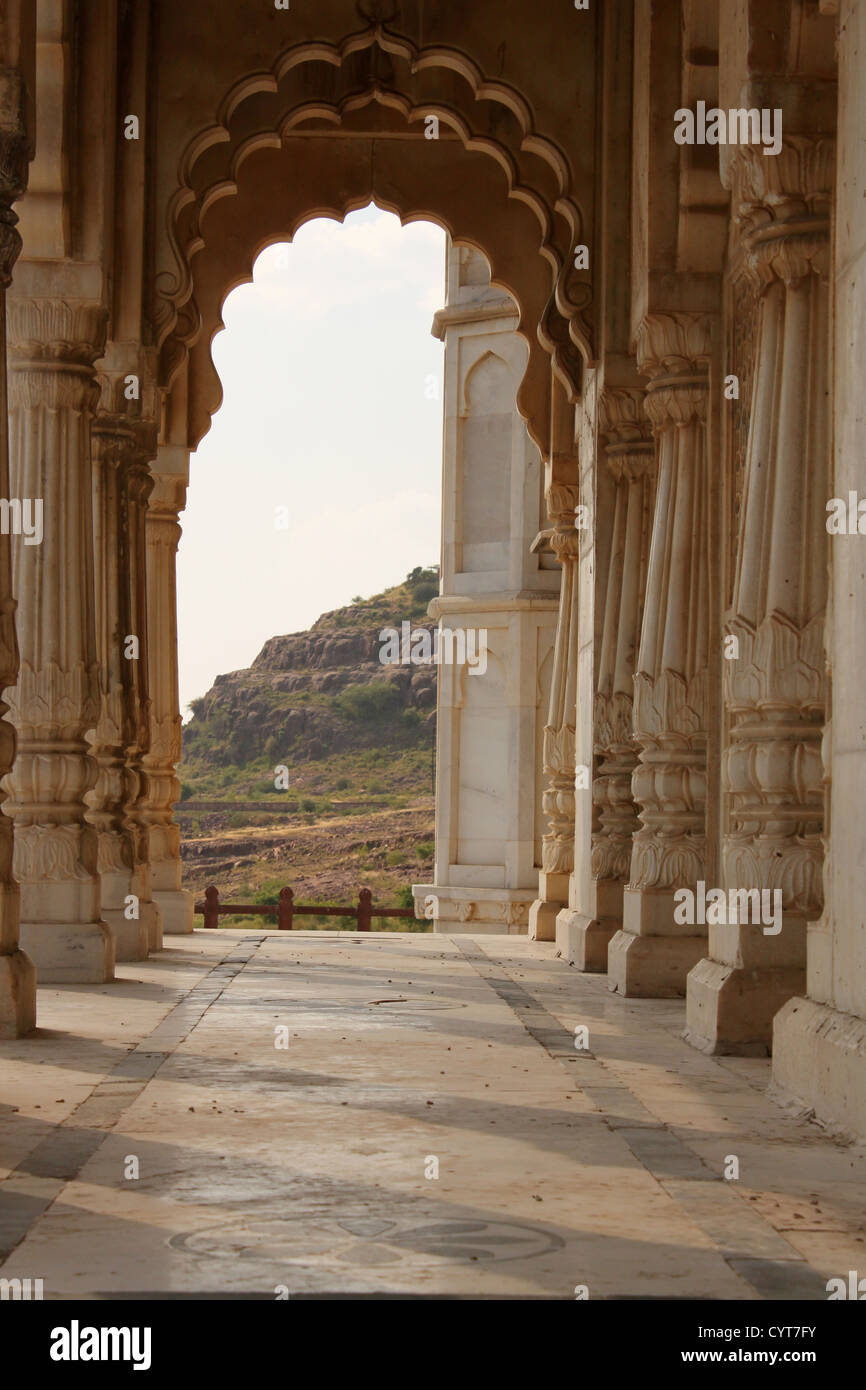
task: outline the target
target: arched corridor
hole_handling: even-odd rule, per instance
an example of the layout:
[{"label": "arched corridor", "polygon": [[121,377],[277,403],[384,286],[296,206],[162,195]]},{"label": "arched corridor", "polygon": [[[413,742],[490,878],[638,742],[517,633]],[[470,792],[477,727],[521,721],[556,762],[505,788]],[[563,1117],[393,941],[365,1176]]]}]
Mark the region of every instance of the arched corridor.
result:
[{"label": "arched corridor", "polygon": [[[863,1237],[866,1046],[862,697],[866,612],[864,437],[864,0],[591,0],[550,4],[397,0],[246,1],[215,18],[210,0],[6,0],[0,36],[0,692],[0,1034],[14,1112],[0,1126],[10,1233],[3,1272],[36,1248],[81,1295],[253,1288],[244,1260],[268,1284],[286,1253],[279,1222],[300,1220],[300,1291],[572,1297],[584,1284],[605,1298],[826,1299],[833,1279],[855,1275]],[[458,661],[439,673],[435,864],[411,890],[432,931],[408,938],[201,934],[181,866],[176,558],[191,461],[223,399],[212,350],[228,294],[251,279],[257,256],[319,216],[343,218],[373,201],[405,222],[432,220],[449,238],[447,291],[433,328],[446,345],[441,586],[428,611],[444,640],[462,623],[492,634],[480,679]],[[42,1116],[69,1067],[76,1105],[58,1125]],[[106,1253],[75,1273],[81,1229]],[[132,1197],[118,1166],[123,1146],[141,1163]],[[208,1172],[225,1160],[235,1175],[208,1194]],[[489,1255],[526,1239],[526,1263]],[[108,1269],[127,1224],[133,1256]],[[207,1274],[238,1251],[238,1271]]]},{"label": "arched corridor", "polygon": [[[63,1054],[49,1038],[8,1046],[4,1065],[9,1100],[42,1107],[12,1126],[17,1162],[0,1193],[19,1202],[3,1210],[4,1277],[25,1277],[38,1268],[54,1298],[394,1297],[604,1299],[826,1300],[828,1271],[855,1269],[862,1258],[863,1159],[829,1143],[811,1123],[784,1115],[765,1094],[768,1060],[708,1058],[683,1042],[678,1003],[612,998],[600,977],[563,970],[550,945],[502,936],[305,933],[293,938],[228,931],[190,936],[137,968],[119,967],[118,989],[46,990],[47,1026],[63,1033]],[[733,1157],[741,1165],[739,1181],[726,1181]]]}]

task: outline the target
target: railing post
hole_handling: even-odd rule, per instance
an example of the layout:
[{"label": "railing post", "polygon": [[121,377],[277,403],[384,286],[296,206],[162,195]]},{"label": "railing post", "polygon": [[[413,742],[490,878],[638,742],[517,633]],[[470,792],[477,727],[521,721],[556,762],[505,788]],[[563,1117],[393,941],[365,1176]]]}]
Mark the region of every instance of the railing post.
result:
[{"label": "railing post", "polygon": [[367,888],[361,888],[359,895],[359,899],[357,913],[357,927],[358,931],[370,931],[372,918],[372,896],[371,891]]},{"label": "railing post", "polygon": [[278,922],[279,930],[293,930],[293,889],[287,886],[280,890],[278,906]]},{"label": "railing post", "polygon": [[211,885],[206,888],[204,896],[205,900],[205,908],[203,916],[203,924],[205,928],[217,928],[219,920],[219,891],[215,886]]}]

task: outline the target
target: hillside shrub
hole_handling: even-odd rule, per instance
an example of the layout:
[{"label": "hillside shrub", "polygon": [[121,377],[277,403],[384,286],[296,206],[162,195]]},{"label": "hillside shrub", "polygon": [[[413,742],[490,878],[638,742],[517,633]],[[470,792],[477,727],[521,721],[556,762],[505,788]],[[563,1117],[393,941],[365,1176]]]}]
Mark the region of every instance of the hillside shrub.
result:
[{"label": "hillside shrub", "polygon": [[389,681],[375,681],[364,685],[356,684],[347,686],[335,699],[335,704],[344,716],[356,722],[381,722],[394,712],[400,703],[400,694],[395,684]]}]

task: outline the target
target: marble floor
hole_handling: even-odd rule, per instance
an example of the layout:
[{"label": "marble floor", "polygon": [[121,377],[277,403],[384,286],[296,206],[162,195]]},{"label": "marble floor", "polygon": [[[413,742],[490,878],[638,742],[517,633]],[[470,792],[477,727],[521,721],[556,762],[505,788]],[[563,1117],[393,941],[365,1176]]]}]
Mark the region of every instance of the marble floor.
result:
[{"label": "marble floor", "polygon": [[702,1056],[681,1039],[685,1007],[681,1001],[626,1000],[609,992],[604,977],[582,975],[556,958],[556,946],[522,937],[220,931],[167,939],[167,949],[143,963],[122,965],[114,984],[40,988],[38,1033],[0,1046],[0,1279],[41,1278],[47,1298],[400,1296],[470,1298],[827,1299],[826,1281],[866,1273],[866,1154],[779,1108],[767,1094],[768,1061]]}]

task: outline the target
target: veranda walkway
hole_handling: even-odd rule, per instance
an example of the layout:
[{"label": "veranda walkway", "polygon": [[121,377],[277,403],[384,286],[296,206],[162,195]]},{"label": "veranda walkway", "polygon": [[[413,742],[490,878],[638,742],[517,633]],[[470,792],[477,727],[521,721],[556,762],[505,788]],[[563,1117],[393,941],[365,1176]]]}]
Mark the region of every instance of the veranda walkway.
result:
[{"label": "veranda walkway", "polygon": [[[302,932],[285,935],[225,930],[180,938],[145,963],[119,967],[120,984],[41,989],[39,1034],[2,1047],[0,1093],[0,1277],[43,1277],[46,1298],[198,1295],[301,1296],[355,1293],[573,1299],[583,1285],[591,1298],[826,1298],[825,1281],[865,1267],[866,1164],[862,1151],[835,1142],[809,1122],[786,1116],[764,1093],[770,1065],[763,1059],[707,1058],[681,1041],[682,1004],[610,996],[603,978],[584,977],[555,959],[555,947],[523,938]],[[588,1028],[588,1050],[575,1049],[575,1028]],[[740,1179],[725,1179],[735,1157]]]}]

